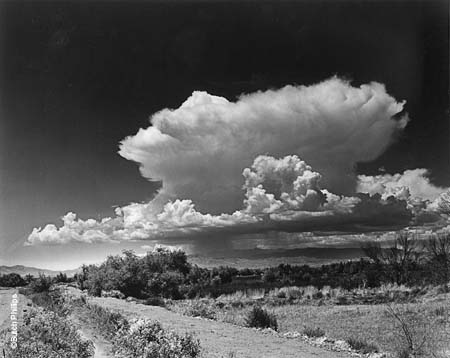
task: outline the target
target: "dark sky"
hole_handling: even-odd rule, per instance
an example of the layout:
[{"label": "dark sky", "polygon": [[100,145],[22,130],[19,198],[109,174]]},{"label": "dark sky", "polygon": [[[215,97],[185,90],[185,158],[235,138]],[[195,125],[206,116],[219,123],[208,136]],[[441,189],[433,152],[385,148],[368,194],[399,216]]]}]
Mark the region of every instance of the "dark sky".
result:
[{"label": "dark sky", "polygon": [[386,84],[388,92],[398,100],[405,99],[411,121],[401,138],[377,162],[359,165],[359,172],[372,174],[382,165],[391,173],[419,167],[430,168],[434,184],[450,185],[448,101],[448,1],[260,2],[133,2],[77,2],[1,1],[0,6],[0,235],[0,249],[5,249],[16,243],[21,244],[33,227],[55,222],[67,211],[77,212],[81,217],[101,217],[112,213],[112,206],[151,198],[158,185],[141,178],[136,165],[123,159],[116,153],[121,139],[148,125],[148,115],[165,107],[177,108],[194,90],[201,90],[233,100],[241,93],[280,87],[287,84],[310,84],[337,75],[353,80],[354,86],[374,80]]}]

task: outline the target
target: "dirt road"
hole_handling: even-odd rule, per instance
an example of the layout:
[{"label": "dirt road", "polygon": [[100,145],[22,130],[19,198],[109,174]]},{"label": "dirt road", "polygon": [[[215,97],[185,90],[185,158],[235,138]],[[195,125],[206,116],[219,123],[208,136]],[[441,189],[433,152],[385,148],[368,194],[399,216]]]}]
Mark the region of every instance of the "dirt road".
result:
[{"label": "dirt road", "polygon": [[91,341],[94,345],[94,354],[93,358],[112,358],[113,356],[111,352],[112,344],[103,337],[97,332],[94,325],[88,317],[86,317],[86,311],[78,307],[75,307],[72,312],[69,318],[74,324],[77,328],[82,337]]},{"label": "dirt road", "polygon": [[328,351],[308,345],[299,339],[289,339],[273,333],[232,325],[227,323],[183,316],[160,307],[148,306],[111,298],[91,298],[89,301],[110,309],[119,311],[129,318],[147,318],[159,321],[165,328],[170,329],[182,334],[186,332],[192,333],[199,339],[204,350],[203,357],[208,358],[334,358],[349,358],[348,354]]},{"label": "dirt road", "polygon": [[23,317],[23,313],[28,310],[27,304],[29,301],[26,297],[18,293],[18,289],[6,288],[0,288],[0,332],[7,331],[8,333],[6,336],[0,335],[0,353],[2,350],[3,345],[8,344],[9,337],[9,333],[11,328],[11,322],[10,318],[11,312],[11,305],[13,297],[13,294],[17,294],[18,303],[17,312],[18,324],[20,325],[22,321]]}]

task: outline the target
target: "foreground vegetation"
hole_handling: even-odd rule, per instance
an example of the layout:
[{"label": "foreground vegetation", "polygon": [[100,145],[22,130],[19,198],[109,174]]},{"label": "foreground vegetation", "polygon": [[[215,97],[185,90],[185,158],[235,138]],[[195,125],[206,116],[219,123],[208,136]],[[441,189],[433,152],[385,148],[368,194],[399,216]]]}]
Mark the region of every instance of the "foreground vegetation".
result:
[{"label": "foreground vegetation", "polygon": [[199,341],[195,339],[189,334],[182,336],[170,331],[166,331],[159,322],[143,319],[134,319],[130,321],[121,314],[91,303],[85,303],[82,301],[78,301],[83,311],[96,326],[99,332],[112,343],[114,357],[119,358],[194,358],[199,356],[201,350]]},{"label": "foreground vegetation", "polygon": [[[450,341],[449,307],[450,249],[450,236],[434,236],[422,242],[406,235],[400,235],[391,247],[385,248],[372,244],[362,247],[367,257],[358,261],[345,262],[317,267],[282,265],[272,268],[239,270],[231,267],[203,268],[190,264],[184,252],[159,249],[140,257],[129,251],[117,256],[110,256],[100,265],[83,266],[80,272],[73,279],[61,274],[54,278],[44,276],[23,278],[12,274],[0,278],[0,282],[15,286],[26,284],[34,294],[34,303],[45,308],[42,314],[57,314],[64,324],[66,305],[53,298],[49,301],[45,295],[53,283],[69,283],[94,296],[109,296],[136,301],[146,304],[164,306],[180,314],[217,320],[250,327],[269,328],[282,334],[297,333],[309,339],[321,339],[326,336],[345,342],[346,346],[362,353],[381,351],[390,352],[395,358],[445,356],[445,343]],[[76,303],[90,318],[100,332],[112,342],[116,357],[197,357],[200,353],[199,343],[191,335],[181,336],[163,329],[159,323],[147,320],[129,321],[119,314],[79,299]],[[79,337],[70,333],[62,341],[76,342]],[[86,354],[89,354],[89,344],[85,342]]]},{"label": "foreground vegetation", "polygon": [[[441,352],[450,349],[450,294],[439,287],[427,287],[414,296],[414,292],[418,289],[394,285],[389,285],[377,289],[344,291],[326,288],[321,291],[314,287],[288,287],[264,293],[264,290],[249,290],[221,296],[217,298],[202,298],[191,300],[167,301],[168,308],[181,314],[211,318],[237,325],[248,326],[248,318],[255,307],[259,307],[273,317],[281,334],[299,334],[311,338],[326,337],[347,342],[350,347],[364,353],[380,351],[389,353],[395,358],[413,357],[447,357]],[[389,301],[383,299],[369,304],[362,304],[363,297],[392,297]]]},{"label": "foreground vegetation", "polygon": [[[62,306],[58,309],[53,311],[49,309],[50,306],[55,307],[54,302],[47,294],[47,298],[39,297],[40,302],[45,302],[45,308],[36,305],[26,312],[23,318],[23,322],[17,331],[17,347],[11,349],[10,345],[5,345],[7,357],[16,358],[89,358],[94,356],[94,347],[91,341],[82,338],[77,330],[67,317],[67,310]],[[2,334],[7,335],[6,331]]]},{"label": "foreground vegetation", "polygon": [[[72,314],[76,308],[80,309],[101,334],[111,342],[113,349],[110,353],[116,358],[194,358],[200,355],[200,343],[188,334],[182,336],[164,329],[159,322],[148,320],[128,320],[120,314],[109,311],[93,304],[88,304],[85,299],[72,300],[62,293],[61,286],[51,286],[49,290],[41,291],[40,287],[44,284],[38,283],[39,290],[25,290],[33,304],[32,308],[26,313],[18,330],[17,347],[13,349],[9,345],[5,346],[7,357],[16,358],[89,358],[94,356],[94,343],[82,337],[72,321]],[[8,331],[3,331],[3,341],[8,341]]]}]

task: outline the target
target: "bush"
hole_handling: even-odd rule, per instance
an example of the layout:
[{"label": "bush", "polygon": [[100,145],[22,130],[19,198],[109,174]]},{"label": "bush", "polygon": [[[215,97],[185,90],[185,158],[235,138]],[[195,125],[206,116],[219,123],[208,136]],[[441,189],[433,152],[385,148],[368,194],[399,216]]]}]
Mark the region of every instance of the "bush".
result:
[{"label": "bush", "polygon": [[144,304],[152,306],[156,306],[165,307],[166,305],[164,299],[160,297],[149,297],[149,298],[145,300]]},{"label": "bush", "polygon": [[[10,351],[8,357],[17,358],[58,358],[62,357],[73,358],[86,358],[93,357],[94,353],[94,347],[91,341],[82,339],[73,325],[68,321],[54,312],[48,311],[40,308],[31,310],[25,314],[23,324],[18,330],[17,348]],[[4,347],[9,350],[9,346]]]},{"label": "bush", "polygon": [[278,330],[278,325],[277,320],[275,315],[270,313],[258,306],[255,306],[248,314],[245,320],[248,327],[265,328],[270,328],[274,330]]},{"label": "bush", "polygon": [[43,275],[44,274],[39,274],[39,277],[35,279],[35,280],[31,282],[30,286],[33,291],[33,292],[38,293],[48,291],[52,283],[52,281],[51,277]]},{"label": "bush", "polygon": [[323,293],[320,291],[316,292],[314,295],[313,293],[313,298],[316,299],[322,299],[323,297]]},{"label": "bush", "polygon": [[444,352],[447,348],[444,343],[449,341],[445,331],[440,328],[439,322],[442,318],[427,314],[426,312],[409,305],[392,305],[386,304],[386,310],[387,316],[390,317],[394,324],[393,327],[396,333],[395,350],[399,356],[425,357],[436,357],[445,356]]},{"label": "bush", "polygon": [[373,344],[369,343],[362,339],[356,338],[349,338],[347,341],[351,348],[355,350],[364,354],[378,352],[378,347]]},{"label": "bush", "polygon": [[315,328],[310,327],[306,327],[303,331],[303,335],[304,333],[307,337],[314,338],[323,337],[325,334],[325,332],[321,329],[317,327]]},{"label": "bush", "polygon": [[141,358],[145,357],[152,358],[194,358],[200,356],[200,345],[198,340],[196,340],[190,335],[181,336],[171,331],[165,331],[158,322],[152,322],[144,319],[140,319],[132,322],[129,328],[119,331],[114,342],[115,356],[119,358]]},{"label": "bush", "polygon": [[60,272],[53,278],[53,282],[56,283],[66,283],[70,282],[70,280],[65,273]]},{"label": "bush", "polygon": [[3,287],[15,287],[22,286],[26,284],[26,282],[19,274],[15,273],[9,273],[11,274],[7,274],[0,276],[0,286]]},{"label": "bush", "polygon": [[119,313],[111,311],[95,304],[86,304],[86,306],[89,311],[89,317],[92,318],[99,329],[104,336],[110,339],[114,338],[118,331],[128,329],[129,325],[128,320]]},{"label": "bush", "polygon": [[165,331],[158,322],[153,322],[144,319],[134,320],[130,323],[122,314],[115,312],[94,304],[87,304],[86,306],[89,311],[89,316],[93,319],[103,335],[113,343],[114,357],[119,358],[194,358],[199,356],[200,352],[200,346],[199,341],[194,339],[191,335],[180,336],[170,331]]},{"label": "bush", "polygon": [[186,308],[183,313],[186,315],[194,317],[200,317],[210,319],[216,319],[216,313],[208,304],[208,303],[200,301],[192,301]]}]

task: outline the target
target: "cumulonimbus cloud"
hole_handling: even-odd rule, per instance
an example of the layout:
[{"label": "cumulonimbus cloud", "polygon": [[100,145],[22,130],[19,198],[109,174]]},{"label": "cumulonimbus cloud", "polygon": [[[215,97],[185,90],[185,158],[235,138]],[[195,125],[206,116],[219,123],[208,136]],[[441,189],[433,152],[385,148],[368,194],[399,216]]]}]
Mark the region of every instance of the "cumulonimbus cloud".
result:
[{"label": "cumulonimbus cloud", "polygon": [[246,233],[259,233],[273,230],[302,231],[335,229],[343,225],[347,228],[364,223],[376,227],[380,225],[407,224],[410,219],[410,213],[406,208],[406,202],[390,197],[385,200],[380,195],[372,197],[366,194],[359,194],[355,196],[346,196],[334,194],[325,189],[321,189],[321,174],[316,171],[295,155],[277,159],[270,156],[258,156],[251,167],[243,170],[245,196],[241,209],[231,214],[224,213],[217,215],[197,211],[191,199],[168,201],[159,213],[151,208],[153,202],[143,203],[135,203],[116,209],[116,217],[98,221],[91,219],[86,220],[76,219],[75,214],[69,213],[63,217],[64,225],[59,229],[51,223],[42,229],[34,229],[28,239],[28,244],[82,242],[88,243],[146,239],[156,239],[190,237],[194,235],[219,234],[225,230],[231,236]]},{"label": "cumulonimbus cloud", "polygon": [[99,221],[77,219],[71,212],[63,218],[64,225],[59,228],[52,224],[32,231],[28,239],[28,244],[79,242],[99,242],[144,239],[154,239],[224,232],[234,234],[260,232],[267,230],[306,231],[322,228],[332,230],[337,227],[378,226],[395,224],[406,225],[411,218],[407,200],[392,189],[389,196],[372,187],[383,181],[383,188],[390,188],[390,181],[409,186],[409,194],[415,191],[413,183],[399,178],[357,177],[354,172],[355,163],[375,159],[385,150],[407,123],[407,117],[397,118],[404,105],[387,94],[383,85],[375,82],[354,88],[349,82],[334,78],[311,86],[287,86],[280,89],[243,95],[235,102],[203,92],[195,92],[178,109],[163,109],[152,116],[150,126],[123,140],[120,145],[120,155],[139,164],[142,175],[149,179],[162,181],[162,188],[154,200],[144,203],[133,203],[116,209],[116,216]]},{"label": "cumulonimbus cloud", "polygon": [[323,185],[332,192],[340,194],[353,193],[356,182],[353,170],[356,163],[375,159],[384,151],[407,122],[406,116],[399,120],[392,118],[403,110],[403,105],[387,94],[384,85],[374,82],[357,88],[338,78],[332,78],[321,83],[309,86],[287,86],[280,89],[243,95],[235,102],[203,92],[195,92],[178,109],[164,109],[151,116],[151,125],[126,138],[121,142],[119,154],[125,158],[139,163],[142,176],[152,180],[162,180],[161,194],[167,199],[191,199],[201,211],[214,213],[231,212],[240,209],[243,197],[241,173],[243,169],[249,167],[258,155],[270,155],[278,158],[290,155],[297,155],[323,175]]}]

